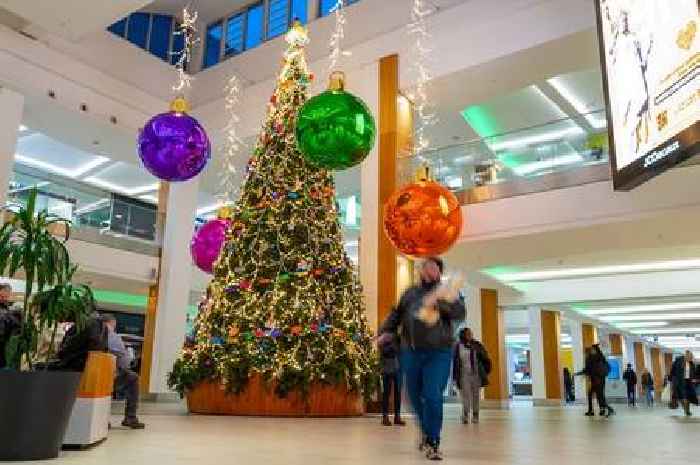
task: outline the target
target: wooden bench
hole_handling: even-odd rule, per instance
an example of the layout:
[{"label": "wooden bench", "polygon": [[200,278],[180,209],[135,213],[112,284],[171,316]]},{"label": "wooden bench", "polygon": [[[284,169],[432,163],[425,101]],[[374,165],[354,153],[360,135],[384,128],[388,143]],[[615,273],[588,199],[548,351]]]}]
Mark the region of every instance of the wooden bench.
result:
[{"label": "wooden bench", "polygon": [[76,400],[64,440],[64,445],[75,446],[88,446],[103,440],[107,437],[111,410],[111,404],[116,365],[116,359],[114,355],[104,352],[90,352],[87,361],[81,380]]}]

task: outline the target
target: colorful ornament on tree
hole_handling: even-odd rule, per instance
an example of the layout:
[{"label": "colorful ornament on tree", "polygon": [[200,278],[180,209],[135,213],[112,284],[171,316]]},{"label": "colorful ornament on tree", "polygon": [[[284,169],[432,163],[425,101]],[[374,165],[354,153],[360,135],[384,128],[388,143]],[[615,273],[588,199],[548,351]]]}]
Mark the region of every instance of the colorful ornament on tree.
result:
[{"label": "colorful ornament on tree", "polygon": [[210,274],[213,272],[213,265],[220,253],[226,238],[226,231],[231,222],[227,219],[217,218],[206,223],[197,229],[190,244],[191,255],[196,266],[203,271]]},{"label": "colorful ornament on tree", "polygon": [[205,167],[211,156],[211,144],[205,131],[198,121],[187,114],[187,102],[181,98],[176,98],[171,105],[171,111],[157,115],[150,119],[140,132],[138,139],[138,153],[145,168],[153,175],[164,181],[186,181],[198,175]]},{"label": "colorful ornament on tree", "polygon": [[343,170],[361,163],[370,152],[375,142],[376,127],[374,119],[370,111],[362,100],[344,90],[344,73],[335,71],[331,76],[330,85],[328,90],[308,100],[298,113],[296,129],[296,137],[299,148],[309,162],[321,168],[333,170]]},{"label": "colorful ornament on tree", "polygon": [[448,250],[458,240],[462,226],[461,206],[454,194],[441,185],[429,179],[427,167],[419,176],[419,181],[404,187],[393,194],[384,206],[384,231],[391,242],[399,251],[408,256],[423,257],[438,255]]}]

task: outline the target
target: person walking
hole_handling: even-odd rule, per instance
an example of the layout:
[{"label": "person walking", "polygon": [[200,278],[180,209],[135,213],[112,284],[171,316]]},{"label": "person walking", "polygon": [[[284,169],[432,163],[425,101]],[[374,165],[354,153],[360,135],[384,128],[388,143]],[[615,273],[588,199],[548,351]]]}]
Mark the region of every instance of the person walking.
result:
[{"label": "person walking", "polygon": [[467,425],[470,421],[475,424],[479,422],[479,413],[481,388],[488,385],[488,377],[492,365],[486,350],[480,342],[473,338],[473,334],[470,328],[463,328],[459,334],[459,339],[455,347],[453,355],[453,377],[461,394],[463,406],[462,422]]},{"label": "person walking", "polygon": [[463,298],[451,288],[440,285],[444,264],[440,258],[430,257],[423,262],[420,271],[421,283],[406,290],[402,296],[397,306],[382,325],[380,341],[401,329],[401,369],[404,376],[408,394],[416,413],[421,433],[419,448],[431,460],[443,460],[440,445],[443,416],[443,395],[449,379],[454,339],[454,323],[464,319],[466,313]]},{"label": "person walking", "polygon": [[389,416],[389,400],[393,389],[394,401],[394,425],[400,426],[404,426],[405,422],[401,418],[401,376],[399,358],[399,344],[397,344],[397,337],[393,335],[391,338],[386,338],[380,346],[380,361],[382,373],[382,424],[385,426],[392,426]]},{"label": "person walking", "polygon": [[695,386],[696,382],[696,367],[693,358],[693,353],[690,351],[686,351],[685,355],[677,357],[673,363],[671,372],[673,391],[678,402],[683,406],[686,416],[691,416],[690,404],[698,405],[698,399]]},{"label": "person walking", "polygon": [[575,397],[574,380],[572,375],[568,367],[563,367],[563,380],[565,391],[565,400],[567,404],[575,402]]},{"label": "person walking", "polygon": [[641,380],[642,391],[645,397],[646,406],[650,408],[654,406],[654,396],[655,392],[654,381],[652,376],[649,371],[645,369],[642,375]]},{"label": "person walking", "polygon": [[636,407],[636,387],[638,383],[637,373],[633,369],[631,363],[628,363],[625,371],[623,374],[623,380],[625,381],[627,389],[627,395],[628,405],[632,407]]},{"label": "person walking", "polygon": [[139,399],[139,378],[138,374],[131,370],[131,365],[132,359],[127,350],[120,335],[116,333],[116,326],[117,322],[115,316],[108,314],[103,314],[102,320],[107,329],[107,337],[108,351],[116,357],[116,362],[117,370],[115,380],[115,386],[117,390],[124,389],[126,398],[125,415],[122,425],[132,429],[144,429],[145,425],[139,421],[136,414],[138,409]]},{"label": "person walking", "polygon": [[576,375],[583,375],[587,376],[590,382],[590,386],[588,390],[588,410],[585,415],[588,416],[594,416],[592,397],[596,396],[600,411],[600,416],[604,416],[609,417],[615,414],[615,410],[606,403],[605,390],[606,379],[610,371],[610,367],[598,344],[595,344],[586,351],[587,355],[585,363],[585,368]]}]

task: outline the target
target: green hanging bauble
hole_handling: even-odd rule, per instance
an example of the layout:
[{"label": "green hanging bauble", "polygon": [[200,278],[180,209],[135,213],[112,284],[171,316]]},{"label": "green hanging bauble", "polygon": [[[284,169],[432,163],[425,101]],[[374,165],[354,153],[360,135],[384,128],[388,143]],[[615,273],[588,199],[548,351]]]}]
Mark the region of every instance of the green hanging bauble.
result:
[{"label": "green hanging bauble", "polygon": [[296,136],[299,149],[310,163],[322,168],[333,170],[343,170],[358,164],[364,160],[371,150],[375,141],[376,127],[374,119],[366,104],[360,99],[344,90],[344,75],[341,71],[332,73],[328,90],[308,100],[298,113],[296,128]]}]

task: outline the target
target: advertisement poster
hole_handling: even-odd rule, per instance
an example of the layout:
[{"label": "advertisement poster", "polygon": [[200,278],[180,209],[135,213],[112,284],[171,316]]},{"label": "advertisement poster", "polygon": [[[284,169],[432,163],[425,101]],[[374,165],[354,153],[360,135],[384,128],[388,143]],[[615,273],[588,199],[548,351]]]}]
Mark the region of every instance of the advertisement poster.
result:
[{"label": "advertisement poster", "polygon": [[698,147],[698,119],[700,112],[700,20],[698,0],[598,0],[599,27],[610,128],[612,132],[612,157],[616,188],[627,189],[632,188],[673,165],[697,153]]}]

